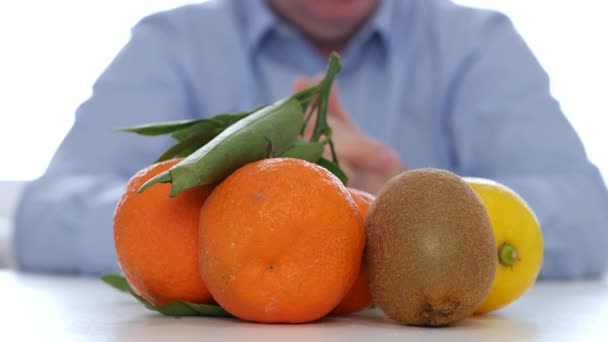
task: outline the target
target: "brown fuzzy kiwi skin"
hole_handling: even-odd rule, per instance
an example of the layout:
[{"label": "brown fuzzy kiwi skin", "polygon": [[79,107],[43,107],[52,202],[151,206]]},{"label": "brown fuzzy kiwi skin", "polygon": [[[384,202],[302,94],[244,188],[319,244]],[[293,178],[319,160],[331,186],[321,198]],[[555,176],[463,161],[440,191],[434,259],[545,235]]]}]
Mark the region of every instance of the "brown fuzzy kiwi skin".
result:
[{"label": "brown fuzzy kiwi skin", "polygon": [[471,315],[488,293],[496,272],[496,253],[495,240],[489,217],[481,200],[462,178],[446,170],[434,169],[418,169],[405,172],[391,179],[382,189],[370,208],[366,221],[367,239],[365,253],[373,302],[382,309],[388,317],[402,324],[422,326],[440,326],[455,323]]}]

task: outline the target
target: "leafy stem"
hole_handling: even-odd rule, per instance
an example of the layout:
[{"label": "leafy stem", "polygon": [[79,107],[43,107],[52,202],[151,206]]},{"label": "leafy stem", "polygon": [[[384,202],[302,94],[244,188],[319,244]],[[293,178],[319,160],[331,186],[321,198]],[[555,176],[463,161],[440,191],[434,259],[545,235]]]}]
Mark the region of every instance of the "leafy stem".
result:
[{"label": "leafy stem", "polygon": [[318,109],[316,122],[311,139],[311,141],[318,142],[322,134],[326,136],[330,147],[333,161],[339,166],[333,142],[331,139],[332,131],[330,126],[327,121],[327,111],[332,84],[337,73],[341,72],[341,66],[338,55],[336,53],[332,53],[329,62],[325,76],[319,85],[319,95],[317,105]]},{"label": "leafy stem", "polygon": [[262,106],[248,112],[221,114],[206,119],[188,120],[150,124],[118,129],[118,131],[129,132],[148,136],[169,135],[177,141],[158,158],[157,162],[173,158],[185,158],[169,170],[147,182],[140,191],[156,183],[172,183],[172,195],[194,186],[217,182],[225,177],[232,171],[248,162],[268,157],[268,146],[265,140],[260,143],[259,137],[276,136],[272,141],[273,155],[280,156],[292,147],[316,113],[316,118],[308,147],[299,146],[289,151],[289,157],[313,161],[319,161],[323,153],[323,146],[329,146],[332,161],[326,160],[322,162],[347,185],[346,175],[340,169],[332,137],[332,130],[327,121],[327,112],[332,84],[341,67],[339,56],[334,52],[330,57],[325,76],[320,82],[296,93],[269,106]]}]

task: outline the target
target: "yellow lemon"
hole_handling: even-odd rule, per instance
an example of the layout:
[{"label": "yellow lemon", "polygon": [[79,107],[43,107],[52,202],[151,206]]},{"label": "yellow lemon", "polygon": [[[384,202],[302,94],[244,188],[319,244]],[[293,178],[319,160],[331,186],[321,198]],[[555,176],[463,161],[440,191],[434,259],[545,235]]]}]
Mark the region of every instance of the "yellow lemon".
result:
[{"label": "yellow lemon", "polygon": [[464,178],[482,200],[489,214],[496,239],[497,257],[497,269],[495,278],[488,295],[482,304],[476,309],[475,313],[479,314],[497,310],[511,303],[523,295],[535,282],[541,267],[543,255],[543,236],[537,219],[531,208],[516,192],[504,185],[490,180],[478,178]]}]

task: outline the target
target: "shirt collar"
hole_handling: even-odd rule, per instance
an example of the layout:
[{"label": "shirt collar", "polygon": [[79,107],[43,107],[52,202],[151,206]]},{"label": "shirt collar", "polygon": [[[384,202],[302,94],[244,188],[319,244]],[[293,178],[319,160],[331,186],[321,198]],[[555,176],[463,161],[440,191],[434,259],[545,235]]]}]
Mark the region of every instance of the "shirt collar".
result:
[{"label": "shirt collar", "polygon": [[[250,53],[255,52],[260,46],[269,33],[276,29],[278,29],[281,23],[268,6],[265,0],[255,0],[251,1],[243,1],[238,4],[242,5],[245,16],[247,18],[245,28],[246,41],[247,47]],[[391,14],[395,5],[394,0],[382,0],[376,12],[360,34],[362,34],[366,37],[370,37],[377,34],[386,47],[390,49],[391,25],[392,18]]]},{"label": "shirt collar", "polygon": [[242,6],[242,10],[244,11],[244,17],[246,18],[245,33],[247,47],[250,52],[255,52],[261,45],[265,37],[274,29],[278,26],[279,21],[268,6],[265,0],[249,0],[247,1],[239,1],[238,6]]},{"label": "shirt collar", "polygon": [[391,40],[391,33],[392,31],[391,26],[391,22],[392,18],[391,13],[393,13],[394,5],[394,1],[390,0],[382,0],[376,12],[368,24],[370,36],[377,34],[387,49],[390,48]]}]

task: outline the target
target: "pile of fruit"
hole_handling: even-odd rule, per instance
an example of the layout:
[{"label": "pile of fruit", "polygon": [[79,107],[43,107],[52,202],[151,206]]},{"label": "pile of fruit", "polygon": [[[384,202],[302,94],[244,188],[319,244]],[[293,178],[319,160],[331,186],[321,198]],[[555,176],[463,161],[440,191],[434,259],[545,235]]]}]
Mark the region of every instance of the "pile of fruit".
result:
[{"label": "pile of fruit", "polygon": [[[446,170],[422,169],[407,171],[389,181],[376,196],[346,186],[347,178],[340,169],[326,119],[329,91],[340,66],[337,56],[332,55],[324,80],[320,83],[273,104],[244,113],[224,114],[207,119],[140,126],[124,130],[146,135],[169,134],[178,141],[153,164],[132,177],[115,211],[114,236],[118,261],[125,276],[105,275],[103,281],[131,294],[149,308],[167,315],[233,316],[246,321],[273,323],[299,323],[315,321],[330,314],[349,314],[375,305],[396,322],[411,325],[447,325],[470,316],[499,309],[519,298],[536,280],[542,261],[542,234],[535,216],[524,200],[506,186],[488,180],[462,178]],[[309,141],[302,140],[301,133],[307,124],[314,125]]]}]

